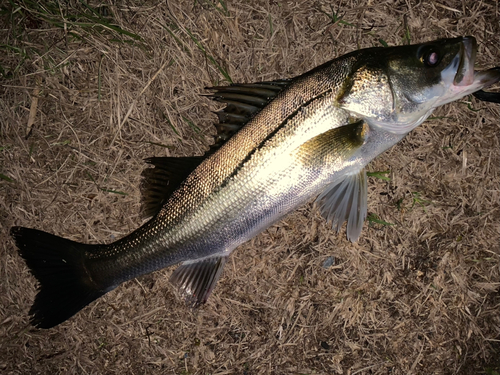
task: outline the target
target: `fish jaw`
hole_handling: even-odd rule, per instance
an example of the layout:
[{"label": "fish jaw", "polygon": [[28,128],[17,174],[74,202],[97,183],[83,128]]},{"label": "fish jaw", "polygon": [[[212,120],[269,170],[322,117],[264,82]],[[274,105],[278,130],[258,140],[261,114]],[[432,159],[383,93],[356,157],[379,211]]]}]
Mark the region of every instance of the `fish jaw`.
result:
[{"label": "fish jaw", "polygon": [[474,81],[474,63],[476,58],[477,52],[477,43],[474,37],[464,37],[462,42],[460,46],[460,51],[456,58],[459,59],[459,65],[456,73],[453,80],[453,86],[466,86],[471,85]]},{"label": "fish jaw", "polygon": [[500,81],[500,69],[495,68],[484,71],[474,71],[474,65],[476,60],[477,50],[477,43],[475,37],[467,36],[462,38],[460,45],[460,50],[447,68],[442,71],[441,76],[441,84],[433,87],[428,93],[429,103],[428,114],[430,114],[434,108],[460,99],[466,96]]},{"label": "fish jaw", "polygon": [[467,85],[459,84],[453,85],[449,88],[448,95],[445,96],[440,100],[438,105],[442,105],[459,99],[482,89],[490,86],[500,81],[500,69],[495,68],[484,71],[473,71],[473,79],[471,83]]},{"label": "fish jaw", "polygon": [[460,51],[455,58],[453,62],[448,68],[443,71],[442,76],[443,82],[447,82],[447,91],[443,93],[436,102],[434,108],[438,106],[452,102],[477,91],[492,85],[500,81],[500,68],[494,68],[484,71],[475,71],[474,68],[477,52],[477,43],[474,37],[464,37],[461,46]]},{"label": "fish jaw", "polygon": [[[477,43],[474,37],[467,36],[460,38],[443,40],[419,45],[404,47],[394,47],[394,51],[401,51],[393,63],[390,63],[386,72],[392,92],[392,109],[373,111],[369,114],[360,112],[355,108],[345,108],[353,114],[365,119],[372,126],[397,134],[406,134],[425,121],[435,108],[459,99],[500,81],[500,69],[496,68],[485,71],[475,71],[474,67],[477,51]],[[417,56],[421,60],[427,56],[425,51],[429,52],[438,51],[441,55],[442,60],[435,68],[418,61]],[[405,59],[403,52],[411,56]]]}]

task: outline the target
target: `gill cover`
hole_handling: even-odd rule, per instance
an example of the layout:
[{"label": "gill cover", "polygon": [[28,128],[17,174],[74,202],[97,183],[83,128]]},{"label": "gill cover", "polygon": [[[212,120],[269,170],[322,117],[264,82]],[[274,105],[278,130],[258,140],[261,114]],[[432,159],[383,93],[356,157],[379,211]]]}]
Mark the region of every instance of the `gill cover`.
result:
[{"label": "gill cover", "polygon": [[476,44],[472,37],[446,39],[416,45],[366,49],[356,55],[356,64],[338,99],[340,106],[355,116],[362,118],[372,125],[397,134],[406,134],[425,120],[435,107],[447,101],[456,84],[465,85],[470,81],[475,56]]}]

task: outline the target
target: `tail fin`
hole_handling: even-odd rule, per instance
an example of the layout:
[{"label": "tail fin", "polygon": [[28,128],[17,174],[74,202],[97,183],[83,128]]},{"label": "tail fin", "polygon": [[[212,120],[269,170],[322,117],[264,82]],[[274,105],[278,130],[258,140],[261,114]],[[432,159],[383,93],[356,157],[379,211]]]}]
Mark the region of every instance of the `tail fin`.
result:
[{"label": "tail fin", "polygon": [[100,288],[92,279],[85,264],[85,251],[96,245],[86,245],[69,240],[38,230],[21,227],[12,227],[11,234],[15,241],[21,255],[25,260],[32,273],[39,280],[39,291],[30,310],[31,322],[34,326],[41,328],[51,328],[65,321],[91,302],[111,289]]}]

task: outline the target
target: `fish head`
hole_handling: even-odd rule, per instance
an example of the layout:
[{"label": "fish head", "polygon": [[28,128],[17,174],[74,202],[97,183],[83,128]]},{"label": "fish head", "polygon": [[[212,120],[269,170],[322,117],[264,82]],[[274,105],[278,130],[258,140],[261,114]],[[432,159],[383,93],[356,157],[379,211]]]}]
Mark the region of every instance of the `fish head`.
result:
[{"label": "fish head", "polygon": [[396,134],[406,134],[425,120],[436,107],[456,100],[490,85],[500,80],[500,70],[495,69],[479,72],[474,70],[477,48],[477,43],[474,37],[449,38],[416,45],[361,50],[358,55],[352,55],[355,62],[351,73],[338,100],[340,106],[356,117],[362,118],[371,125],[379,127]]}]

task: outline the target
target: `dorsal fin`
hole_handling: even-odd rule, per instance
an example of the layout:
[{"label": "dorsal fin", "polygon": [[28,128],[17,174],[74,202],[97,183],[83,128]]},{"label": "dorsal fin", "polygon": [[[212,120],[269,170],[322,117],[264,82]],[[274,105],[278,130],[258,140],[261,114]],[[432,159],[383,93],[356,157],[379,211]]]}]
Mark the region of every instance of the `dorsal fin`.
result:
[{"label": "dorsal fin", "polygon": [[215,152],[232,136],[273,99],[284,88],[289,84],[291,80],[279,80],[265,82],[245,84],[232,84],[228,86],[219,86],[207,88],[215,92],[206,96],[228,105],[216,113],[219,119],[219,123],[215,124],[217,131],[215,142],[203,156],[195,157],[153,157],[144,160],[155,167],[145,169],[142,174],[143,179],[141,184],[142,202],[141,213],[144,219],[153,216],[159,212],[165,202],[195,168],[207,157]]},{"label": "dorsal fin", "polygon": [[217,86],[206,89],[215,91],[207,96],[218,102],[226,103],[228,105],[216,113],[219,119],[219,123],[215,124],[217,130],[217,134],[214,145],[211,146],[211,152],[215,151],[230,138],[272,100],[276,97],[278,93],[290,84],[290,80],[278,80],[264,82],[244,84],[232,84],[228,86]]},{"label": "dorsal fin", "polygon": [[151,217],[157,214],[170,196],[180,185],[191,172],[203,161],[205,157],[200,156],[198,157],[152,157],[144,160],[149,164],[153,165],[155,168],[146,168],[142,173],[143,178],[140,188],[142,196],[142,206],[141,213],[143,218]]}]

